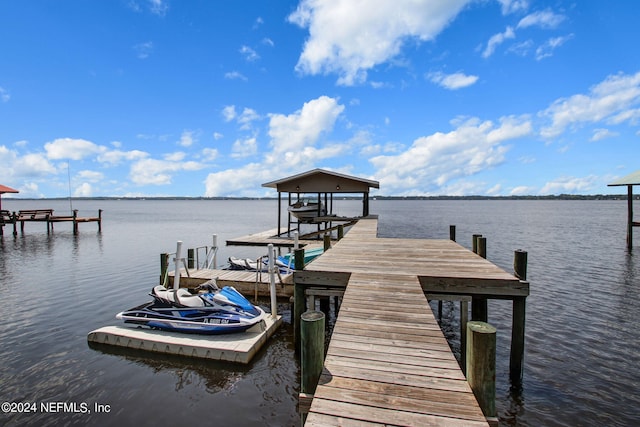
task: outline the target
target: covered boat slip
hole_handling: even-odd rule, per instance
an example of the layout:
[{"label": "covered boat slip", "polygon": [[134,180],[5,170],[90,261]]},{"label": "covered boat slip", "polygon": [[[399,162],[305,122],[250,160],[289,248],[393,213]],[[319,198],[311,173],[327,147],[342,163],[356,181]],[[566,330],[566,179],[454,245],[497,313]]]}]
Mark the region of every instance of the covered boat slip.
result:
[{"label": "covered boat slip", "polygon": [[529,294],[529,283],[522,281],[453,241],[448,240],[392,239],[377,237],[377,219],[362,219],[328,251],[301,270],[294,273],[294,286],[307,290],[314,288],[346,288],[324,364],[324,368],[309,411],[305,426],[370,425],[414,425],[479,426],[488,424],[429,306],[425,293],[437,298],[468,297],[523,299]]}]

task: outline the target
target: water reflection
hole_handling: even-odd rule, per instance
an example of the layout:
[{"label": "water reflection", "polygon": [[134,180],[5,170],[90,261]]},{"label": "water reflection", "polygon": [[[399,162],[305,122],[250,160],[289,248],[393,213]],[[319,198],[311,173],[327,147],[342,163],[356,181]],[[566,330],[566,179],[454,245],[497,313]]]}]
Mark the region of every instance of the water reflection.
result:
[{"label": "water reflection", "polygon": [[250,370],[250,366],[209,360],[202,360],[195,358],[186,358],[182,356],[167,354],[158,354],[142,350],[128,348],[92,342],[88,342],[89,348],[108,355],[117,356],[135,364],[149,368],[154,373],[172,374],[175,380],[174,391],[179,391],[194,384],[203,382],[208,393],[215,393],[225,390],[229,390]]}]

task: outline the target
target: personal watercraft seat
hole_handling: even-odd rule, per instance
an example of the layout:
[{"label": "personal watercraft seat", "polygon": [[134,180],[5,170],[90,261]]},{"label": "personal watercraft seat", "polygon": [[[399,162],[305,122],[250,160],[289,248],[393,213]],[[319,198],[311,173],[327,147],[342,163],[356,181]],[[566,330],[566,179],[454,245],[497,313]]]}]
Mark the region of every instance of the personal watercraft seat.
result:
[{"label": "personal watercraft seat", "polygon": [[197,295],[193,295],[187,290],[183,288],[179,288],[179,289],[175,291],[175,298],[177,303],[184,306],[196,308],[197,307],[204,307],[204,300]]},{"label": "personal watercraft seat", "polygon": [[187,307],[203,307],[205,304],[204,300],[197,295],[193,295],[187,290],[183,288],[180,288],[176,290],[167,290],[163,285],[159,285],[153,288],[152,293],[159,298],[174,304],[176,304]]}]

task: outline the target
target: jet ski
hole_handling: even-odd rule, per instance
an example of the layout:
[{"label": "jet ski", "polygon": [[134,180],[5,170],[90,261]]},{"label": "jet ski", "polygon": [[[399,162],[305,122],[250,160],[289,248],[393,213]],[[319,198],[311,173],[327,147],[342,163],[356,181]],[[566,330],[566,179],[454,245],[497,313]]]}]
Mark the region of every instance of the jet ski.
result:
[{"label": "jet ski", "polygon": [[216,285],[207,284],[205,293],[192,294],[186,289],[169,290],[161,285],[154,287],[149,295],[153,296],[153,301],[141,305],[117,314],[116,318],[128,323],[160,330],[185,333],[212,335],[242,332],[261,322],[266,315],[262,309],[253,305],[233,287],[229,286],[218,289]]}]

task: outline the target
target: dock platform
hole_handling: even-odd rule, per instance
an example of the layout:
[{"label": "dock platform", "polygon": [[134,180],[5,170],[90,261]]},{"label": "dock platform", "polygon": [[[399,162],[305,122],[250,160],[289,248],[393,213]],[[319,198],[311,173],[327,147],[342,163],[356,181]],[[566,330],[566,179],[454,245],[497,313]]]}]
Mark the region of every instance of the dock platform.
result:
[{"label": "dock platform", "polygon": [[4,225],[13,224],[13,236],[17,235],[17,223],[20,223],[20,229],[23,234],[25,222],[45,222],[47,225],[47,232],[53,231],[54,223],[67,222],[72,222],[73,226],[73,233],[78,235],[79,229],[78,225],[81,223],[96,222],[98,226],[98,231],[101,232],[102,216],[103,209],[98,209],[98,217],[82,217],[78,216],[78,210],[74,209],[71,215],[54,215],[54,209],[32,209],[28,210],[21,210],[17,212],[10,212],[3,209],[0,213],[0,235],[3,235],[3,229]]},{"label": "dock platform", "polygon": [[248,364],[255,355],[282,323],[282,317],[278,316],[274,319],[271,315],[267,315],[263,321],[242,333],[219,335],[206,335],[184,334],[125,326],[108,326],[93,331],[88,334],[88,342],[111,345],[145,351],[183,356]]},{"label": "dock platform", "polygon": [[528,282],[524,282],[451,240],[400,239],[377,238],[377,220],[360,220],[345,237],[301,271],[294,272],[295,291],[321,287],[328,289],[344,288],[344,294],[327,352],[321,377],[312,399],[305,426],[328,426],[351,425],[368,426],[391,425],[418,426],[488,426],[487,421],[436,320],[425,295],[495,298],[525,298],[529,291]]},{"label": "dock platform", "polygon": [[[241,294],[249,296],[253,295],[257,292],[257,296],[269,296],[269,287],[270,281],[268,272],[261,272],[241,270],[205,269],[189,270],[189,276],[183,268],[180,275],[180,283],[181,287],[194,288],[212,279],[216,279],[216,283],[219,287],[228,286],[234,286]],[[279,298],[290,298],[293,294],[293,273],[283,274],[276,277],[276,296]],[[168,287],[172,287],[175,274],[175,270],[168,272]]]}]

